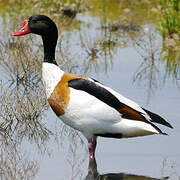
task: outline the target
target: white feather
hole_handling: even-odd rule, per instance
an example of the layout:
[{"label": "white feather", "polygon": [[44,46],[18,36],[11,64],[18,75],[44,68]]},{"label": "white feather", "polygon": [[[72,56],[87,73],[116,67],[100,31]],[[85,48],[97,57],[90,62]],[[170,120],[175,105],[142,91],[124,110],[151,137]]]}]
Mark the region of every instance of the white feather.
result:
[{"label": "white feather", "polygon": [[123,119],[118,111],[101,101],[95,97],[83,91],[77,90],[71,88],[70,99],[70,101],[64,115],[60,116],[60,119],[66,124],[82,132],[86,137],[93,134],[100,134],[107,133],[111,134],[115,133],[116,134],[120,133],[123,134],[123,137],[130,137],[147,135],[152,134],[159,133],[154,127],[147,123],[134,120]]},{"label": "white feather", "polygon": [[42,78],[46,93],[47,98],[49,98],[52,93],[54,89],[61,79],[64,73],[58,66],[51,63],[43,62],[42,67]]},{"label": "white feather", "polygon": [[[146,135],[150,134],[159,133],[154,127],[147,123],[142,122],[134,120],[123,119],[118,111],[108,105],[95,97],[83,91],[70,88],[70,100],[65,112],[60,118],[64,123],[80,131],[87,137],[91,136],[94,134],[100,134],[107,133],[114,134],[119,133],[123,134],[123,137],[130,137]],[[42,77],[46,92],[47,98],[49,98],[57,84],[59,83],[64,73],[59,67],[53,64],[44,62],[42,66]],[[134,102],[124,97],[110,88],[107,87],[99,83],[95,82],[98,85],[106,89],[118,98],[121,102],[138,111],[142,113],[148,120],[149,117],[143,109],[138,105]],[[92,81],[94,80],[88,79]]]},{"label": "white feather", "polygon": [[138,104],[131,100],[125,97],[112,89],[108,87],[103,85],[100,83],[93,81],[95,80],[89,79],[98,85],[104,88],[110,92],[118,99],[119,99],[120,102],[126,105],[139,112],[142,113],[142,114],[149,122],[151,119],[149,116]]}]

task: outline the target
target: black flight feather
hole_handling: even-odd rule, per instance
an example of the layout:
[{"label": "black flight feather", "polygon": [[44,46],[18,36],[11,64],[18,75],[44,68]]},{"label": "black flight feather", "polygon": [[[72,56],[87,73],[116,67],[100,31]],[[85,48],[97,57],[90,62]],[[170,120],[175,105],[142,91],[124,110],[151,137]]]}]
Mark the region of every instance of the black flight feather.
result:
[{"label": "black flight feather", "polygon": [[158,115],[152,112],[150,112],[150,111],[143,108],[142,108],[150,117],[151,118],[151,122],[158,123],[166,126],[170,128],[173,128],[171,124],[166,121],[165,119]]}]

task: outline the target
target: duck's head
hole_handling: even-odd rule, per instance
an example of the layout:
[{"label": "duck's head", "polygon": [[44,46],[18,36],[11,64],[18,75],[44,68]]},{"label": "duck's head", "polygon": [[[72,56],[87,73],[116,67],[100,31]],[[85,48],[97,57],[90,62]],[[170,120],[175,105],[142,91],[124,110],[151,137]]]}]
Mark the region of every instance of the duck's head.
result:
[{"label": "duck's head", "polygon": [[39,15],[40,14],[36,15],[30,16],[28,20],[24,20],[23,23],[22,27],[19,31],[15,32],[12,33],[13,36],[20,36],[25,35],[31,33],[37,34],[43,36],[55,36],[53,35],[57,34],[57,28],[55,23],[48,17],[44,15]]},{"label": "duck's head", "polygon": [[55,57],[55,50],[57,42],[58,36],[58,32],[56,24],[48,17],[44,15],[39,15],[40,14],[36,15],[30,16],[28,20],[24,20],[23,22],[23,26],[22,27],[19,31],[15,32],[12,33],[12,36],[20,36],[25,35],[31,33],[33,33],[41,36],[43,41],[44,51],[44,61],[56,64]]}]

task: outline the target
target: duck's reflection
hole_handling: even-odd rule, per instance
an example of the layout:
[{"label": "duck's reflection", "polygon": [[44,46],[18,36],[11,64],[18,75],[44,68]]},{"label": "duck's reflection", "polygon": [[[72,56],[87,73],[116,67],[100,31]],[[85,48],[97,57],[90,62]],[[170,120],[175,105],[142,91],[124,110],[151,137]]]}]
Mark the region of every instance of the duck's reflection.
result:
[{"label": "duck's reflection", "polygon": [[[88,174],[85,178],[85,180],[160,180],[160,179],[144,176],[132,174],[126,173],[111,173],[103,174],[99,174],[97,170],[97,164],[95,158],[94,161],[90,161],[89,164],[88,170]],[[165,178],[161,178],[161,180],[170,179],[167,177],[163,177]]]}]

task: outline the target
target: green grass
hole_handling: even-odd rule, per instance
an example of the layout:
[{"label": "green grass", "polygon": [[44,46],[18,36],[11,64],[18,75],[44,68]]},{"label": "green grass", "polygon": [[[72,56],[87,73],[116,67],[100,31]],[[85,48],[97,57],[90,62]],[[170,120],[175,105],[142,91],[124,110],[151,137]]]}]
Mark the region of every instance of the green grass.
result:
[{"label": "green grass", "polygon": [[161,10],[159,16],[160,14],[160,23],[159,28],[161,35],[162,33],[163,41],[162,50],[161,55],[162,53],[162,58],[160,59],[165,62],[166,70],[166,77],[172,76],[175,77],[175,81],[176,80],[180,79],[178,78],[180,74],[180,26],[180,4],[178,0],[161,0]]},{"label": "green grass", "polygon": [[180,26],[180,4],[178,0],[161,0],[161,6],[160,23],[160,32],[161,32],[163,36],[167,36],[167,35],[171,36],[172,34],[177,33],[179,36],[180,34],[180,30],[179,32]]},{"label": "green grass", "polygon": [[62,15],[64,9],[69,9],[76,12],[77,13],[84,11],[86,8],[84,5],[84,1],[86,0],[60,0],[62,1],[54,0],[42,0],[44,1],[36,0],[35,1],[31,0],[26,1],[24,0],[10,0],[12,1],[1,0],[0,5],[1,14],[5,14],[7,13],[12,17],[14,17],[20,14],[24,15],[23,16],[31,14],[41,13],[50,14]]}]

